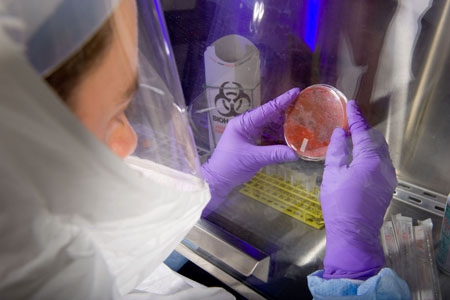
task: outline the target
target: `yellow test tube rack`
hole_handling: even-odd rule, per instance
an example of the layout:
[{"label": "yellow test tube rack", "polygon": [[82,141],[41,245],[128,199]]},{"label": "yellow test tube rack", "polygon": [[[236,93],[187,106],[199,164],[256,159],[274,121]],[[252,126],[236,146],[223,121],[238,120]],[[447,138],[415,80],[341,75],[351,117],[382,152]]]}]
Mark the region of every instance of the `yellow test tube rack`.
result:
[{"label": "yellow test tube rack", "polygon": [[283,213],[315,228],[320,229],[324,227],[324,222],[320,203],[318,199],[319,187],[307,190],[303,184],[293,184],[284,180],[277,176],[265,174],[264,171],[260,171],[249,181],[245,183],[240,192],[245,195]]}]

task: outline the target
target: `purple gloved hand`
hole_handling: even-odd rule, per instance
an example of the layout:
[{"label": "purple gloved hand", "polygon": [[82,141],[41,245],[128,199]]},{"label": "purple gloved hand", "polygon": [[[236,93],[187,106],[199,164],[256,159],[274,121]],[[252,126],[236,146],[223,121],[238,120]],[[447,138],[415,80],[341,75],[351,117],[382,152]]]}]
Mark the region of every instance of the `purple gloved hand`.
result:
[{"label": "purple gloved hand", "polygon": [[[326,230],[326,253],[324,261],[324,279],[345,278],[364,280],[378,273],[385,263],[382,247],[379,238],[380,231],[386,210],[391,200],[397,183],[395,171],[389,153],[387,144],[383,136],[379,131],[370,128],[354,101],[350,101],[347,105],[347,112],[351,137],[342,129],[338,128],[333,133],[327,153],[321,191],[321,202]],[[353,143],[353,150],[351,155],[351,146],[350,139]]]},{"label": "purple gloved hand", "polygon": [[210,186],[212,198],[210,207],[219,205],[226,197],[232,188],[249,180],[263,167],[270,164],[294,161],[298,159],[297,154],[286,145],[256,146],[256,142],[261,136],[262,129],[268,124],[275,123],[273,124],[282,123],[285,111],[289,105],[297,96],[300,90],[298,88],[294,88],[285,93],[273,100],[257,108],[247,112],[234,118],[228,123],[224,132],[212,156],[202,167],[203,176]]}]

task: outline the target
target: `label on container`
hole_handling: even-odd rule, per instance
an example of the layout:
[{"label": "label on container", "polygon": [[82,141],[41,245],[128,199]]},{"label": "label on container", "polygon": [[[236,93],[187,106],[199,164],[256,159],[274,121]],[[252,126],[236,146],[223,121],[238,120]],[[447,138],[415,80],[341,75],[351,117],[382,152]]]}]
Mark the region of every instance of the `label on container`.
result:
[{"label": "label on container", "polygon": [[221,38],[208,47],[204,54],[205,64],[206,95],[208,100],[210,129],[210,148],[214,149],[223,133],[228,122],[234,117],[260,105],[260,58],[258,49],[247,39],[239,35],[228,35]]}]

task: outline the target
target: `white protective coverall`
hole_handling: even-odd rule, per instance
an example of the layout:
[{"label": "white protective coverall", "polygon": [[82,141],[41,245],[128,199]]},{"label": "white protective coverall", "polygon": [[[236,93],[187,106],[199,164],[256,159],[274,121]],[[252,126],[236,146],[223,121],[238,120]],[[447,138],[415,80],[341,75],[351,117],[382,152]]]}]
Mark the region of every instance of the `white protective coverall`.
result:
[{"label": "white protective coverall", "polygon": [[[155,16],[158,10],[152,0],[145,4],[148,9],[146,30],[139,33],[139,73],[140,90],[132,104],[139,107],[128,117],[138,136],[138,148],[125,162],[114,154],[92,134],[84,126],[42,79],[85,42],[114,10],[118,1],[66,0],[13,1],[0,0],[0,242],[0,299],[234,299],[221,288],[208,288],[184,278],[165,267],[162,263],[200,217],[201,212],[210,197],[208,186],[202,178],[189,129],[179,83],[177,79],[169,43],[162,38],[165,34],[164,24]],[[151,43],[141,48],[147,40],[143,34],[152,34]]]}]

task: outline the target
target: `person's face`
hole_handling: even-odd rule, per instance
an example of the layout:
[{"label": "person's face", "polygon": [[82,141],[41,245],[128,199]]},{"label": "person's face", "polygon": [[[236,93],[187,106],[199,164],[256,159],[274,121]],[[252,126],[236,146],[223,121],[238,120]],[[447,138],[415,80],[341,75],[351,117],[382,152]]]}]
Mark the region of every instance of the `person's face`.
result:
[{"label": "person's face", "polygon": [[124,158],[132,153],[136,147],[137,138],[125,115],[125,111],[133,97],[138,87],[137,76],[137,14],[135,0],[123,0],[114,12],[112,18],[113,33],[112,42],[104,52],[103,56],[96,66],[86,74],[71,98],[69,104],[74,113],[89,130],[118,156]]}]

